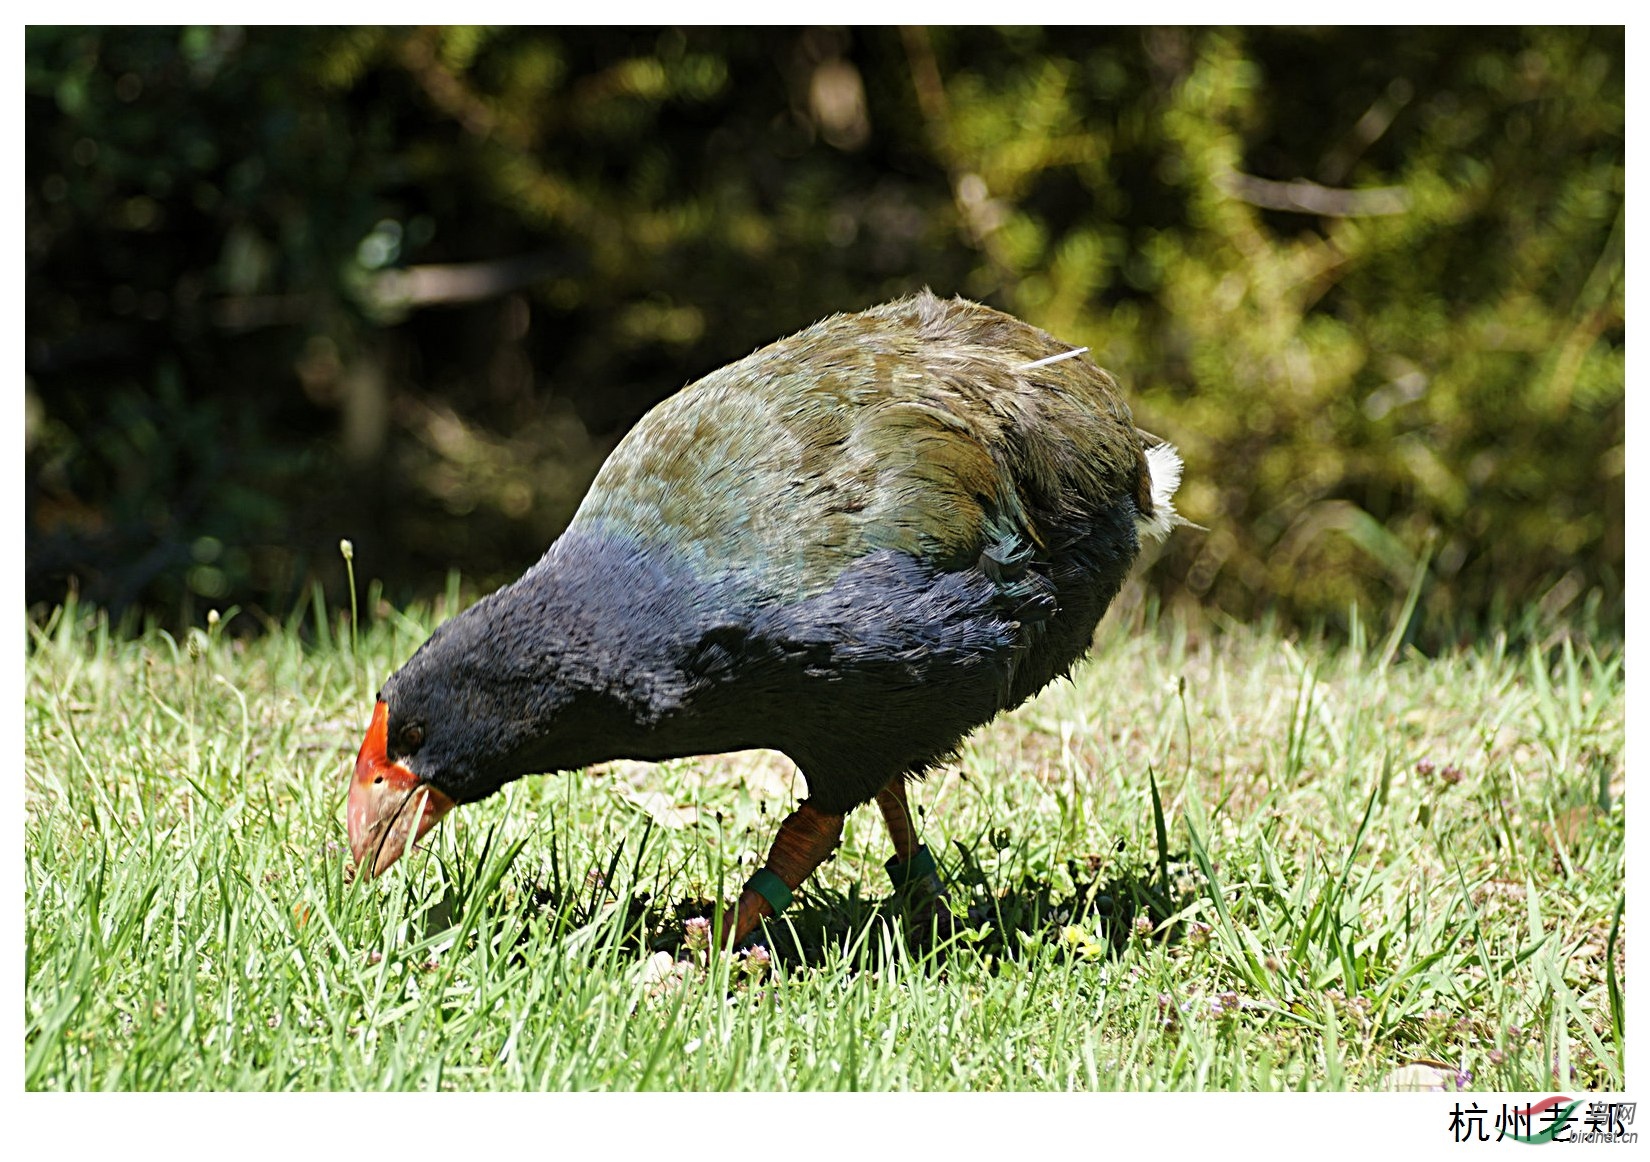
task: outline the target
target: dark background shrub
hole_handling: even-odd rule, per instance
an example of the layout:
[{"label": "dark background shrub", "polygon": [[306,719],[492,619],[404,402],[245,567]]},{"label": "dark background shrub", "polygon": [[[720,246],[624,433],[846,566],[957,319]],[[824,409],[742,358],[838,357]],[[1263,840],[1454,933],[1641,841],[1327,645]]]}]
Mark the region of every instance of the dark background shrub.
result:
[{"label": "dark background shrub", "polygon": [[650,405],[696,376],[819,317],[926,287],[988,301],[1092,349],[1126,384],[1143,426],[1180,444],[1188,465],[1181,508],[1210,531],[1176,536],[1150,578],[1168,602],[1342,627],[1351,607],[1389,616],[1423,575],[1422,639],[1483,627],[1516,608],[1591,609],[1619,630],[1624,552],[1624,41],[1622,29],[106,29],[31,27],[26,38],[26,598],[55,603],[72,583],[95,602],[179,619],[234,602],[281,616],[318,580],[342,597],[341,537],[396,601],[433,591],[452,568],[483,586],[508,578],[536,557],[566,522],[601,458]]}]

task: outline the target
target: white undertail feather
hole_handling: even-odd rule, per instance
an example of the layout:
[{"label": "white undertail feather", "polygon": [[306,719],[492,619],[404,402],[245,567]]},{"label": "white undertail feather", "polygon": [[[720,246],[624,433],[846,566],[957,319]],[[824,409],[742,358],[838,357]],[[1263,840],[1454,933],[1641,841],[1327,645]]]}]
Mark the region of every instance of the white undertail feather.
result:
[{"label": "white undertail feather", "polygon": [[1183,466],[1181,459],[1172,445],[1165,443],[1144,449],[1151,482],[1152,512],[1150,516],[1137,516],[1137,529],[1142,539],[1164,540],[1176,525],[1190,524],[1175,511],[1172,498],[1181,481]]}]

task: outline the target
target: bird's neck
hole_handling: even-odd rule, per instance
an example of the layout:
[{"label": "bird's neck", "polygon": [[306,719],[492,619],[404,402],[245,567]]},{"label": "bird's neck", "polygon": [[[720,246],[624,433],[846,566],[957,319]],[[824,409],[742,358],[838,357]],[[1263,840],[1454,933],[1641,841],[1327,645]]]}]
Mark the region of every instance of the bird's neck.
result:
[{"label": "bird's neck", "polygon": [[676,668],[683,630],[681,611],[685,596],[668,570],[657,567],[635,544],[571,531],[560,538],[534,567],[498,596],[506,618],[523,627],[518,639],[526,644],[522,664],[550,666],[544,677],[579,693],[581,700],[606,699],[635,709],[641,715],[666,692],[656,689]]},{"label": "bird's neck", "polygon": [[619,758],[655,761],[773,744],[762,741],[772,724],[752,715],[745,682],[754,674],[760,686],[761,666],[732,664],[745,645],[745,628],[766,603],[755,597],[734,571],[707,579],[662,545],[644,545],[629,536],[586,526],[568,530],[524,577],[485,600],[491,609],[475,608],[494,645],[493,657],[514,674],[519,705],[553,690],[558,704],[545,718],[544,752],[526,763],[540,769],[570,769]]}]

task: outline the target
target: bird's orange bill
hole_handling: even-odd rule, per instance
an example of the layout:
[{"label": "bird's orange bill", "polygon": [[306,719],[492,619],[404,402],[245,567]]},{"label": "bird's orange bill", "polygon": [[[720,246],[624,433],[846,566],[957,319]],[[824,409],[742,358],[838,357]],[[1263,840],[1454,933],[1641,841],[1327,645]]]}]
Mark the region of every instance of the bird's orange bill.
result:
[{"label": "bird's orange bill", "polygon": [[369,878],[381,874],[455,806],[451,799],[398,763],[387,758],[387,706],[381,701],[376,704],[367,734],[357,760],[347,808],[348,831],[355,863]]}]

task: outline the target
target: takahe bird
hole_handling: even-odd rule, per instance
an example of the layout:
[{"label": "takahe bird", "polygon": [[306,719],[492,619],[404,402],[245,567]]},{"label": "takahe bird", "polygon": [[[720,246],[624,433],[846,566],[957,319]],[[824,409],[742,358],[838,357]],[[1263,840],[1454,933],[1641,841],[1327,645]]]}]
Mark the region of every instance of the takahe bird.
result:
[{"label": "takahe bird", "polygon": [[778,910],[839,842],[845,813],[875,798],[892,833],[894,882],[932,881],[933,861],[916,839],[904,784],[952,753],[966,734],[1065,674],[1088,648],[1097,623],[1135,561],[1142,537],[1163,538],[1180,521],[1171,501],[1182,467],[1173,448],[1142,435],[1109,374],[1045,332],[985,306],[922,294],[851,315],[834,316],[716,371],[660,403],[631,430],[604,464],[568,528],[531,570],[440,627],[382,688],[356,766],[346,814],[355,861],[369,876],[381,873],[454,806],[483,799],[518,777],[623,758],[653,760],[762,747],[786,753],[805,776],[809,797],[781,824],[766,864],[747,884],[721,935],[736,943]]}]

